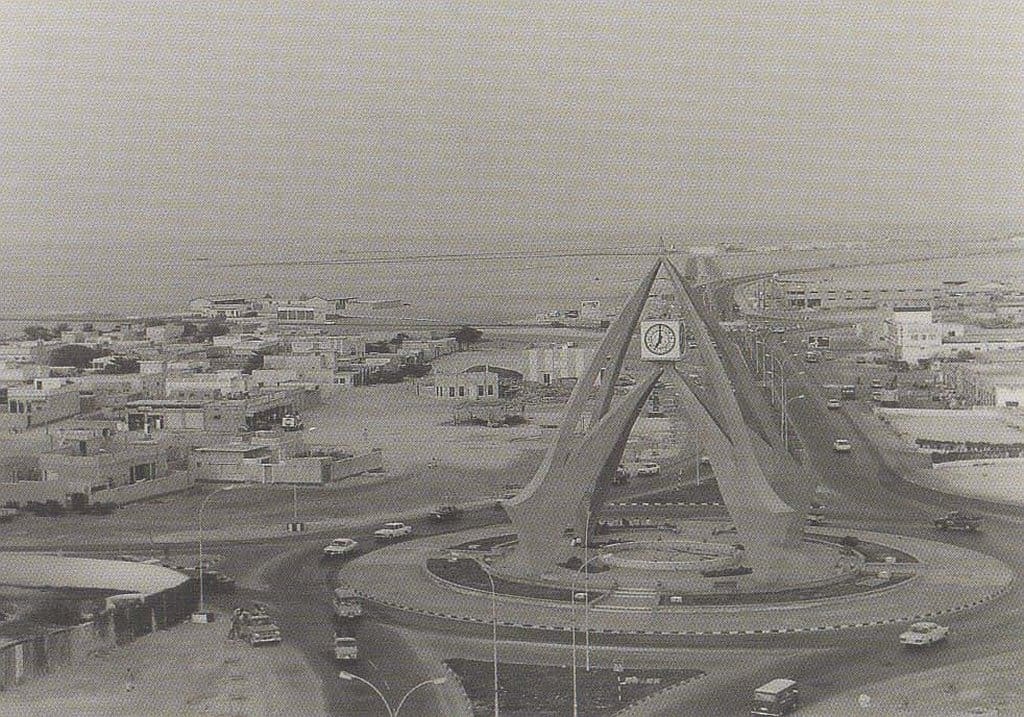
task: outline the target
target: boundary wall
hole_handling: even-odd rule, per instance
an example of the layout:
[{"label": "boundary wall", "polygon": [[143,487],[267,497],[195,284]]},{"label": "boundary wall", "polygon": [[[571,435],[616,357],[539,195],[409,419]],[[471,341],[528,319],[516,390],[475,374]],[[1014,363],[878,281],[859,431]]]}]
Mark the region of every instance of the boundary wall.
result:
[{"label": "boundary wall", "polygon": [[91,620],[72,626],[53,629],[0,643],[0,692],[33,679],[43,677],[64,666],[76,664],[98,651],[129,643],[156,630],[170,627],[186,619],[195,608],[197,597],[195,580],[175,571],[157,566],[119,561],[61,557],[31,553],[0,553],[0,583],[25,587],[87,587],[125,590],[127,594],[108,598],[106,608]]}]

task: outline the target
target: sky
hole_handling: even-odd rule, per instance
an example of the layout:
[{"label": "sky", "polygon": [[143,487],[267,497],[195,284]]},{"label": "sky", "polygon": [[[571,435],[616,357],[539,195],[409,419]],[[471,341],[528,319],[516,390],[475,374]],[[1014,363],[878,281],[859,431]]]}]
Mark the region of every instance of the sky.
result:
[{"label": "sky", "polygon": [[701,227],[742,227],[753,238],[763,229],[920,225],[957,233],[1009,233],[1024,227],[1024,2],[778,2],[422,1],[242,2],[183,0],[159,2],[0,2],[0,246],[42,242],[88,243],[267,242],[300,256],[310,240],[363,249],[405,239],[552,242],[590,236],[682,235]]}]

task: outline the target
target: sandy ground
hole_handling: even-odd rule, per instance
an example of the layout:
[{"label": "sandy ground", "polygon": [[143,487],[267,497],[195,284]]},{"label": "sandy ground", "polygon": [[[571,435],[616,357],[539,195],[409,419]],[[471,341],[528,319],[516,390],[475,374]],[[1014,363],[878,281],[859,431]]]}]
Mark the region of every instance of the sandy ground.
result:
[{"label": "sandy ground", "polygon": [[937,464],[933,469],[933,477],[944,484],[946,492],[992,501],[1024,505],[1024,485],[1021,480],[1024,470],[1024,457],[973,461],[960,461]]},{"label": "sandy ground", "polygon": [[799,714],[811,717],[831,717],[857,714],[913,716],[917,717],[985,715],[1024,715],[1024,668],[1017,653],[1005,653],[952,666],[934,669],[866,686],[860,690],[844,693],[832,699],[801,709]]},{"label": "sandy ground", "polygon": [[878,413],[906,442],[913,443],[916,437],[944,441],[970,441],[1000,443],[1013,443],[1024,442],[1024,422],[1020,415],[1005,411],[979,409],[954,411],[939,409],[879,409]]},{"label": "sandy ground", "polygon": [[317,676],[306,664],[298,650],[286,644],[253,648],[240,641],[227,639],[228,622],[222,615],[212,624],[184,623],[142,638],[126,646],[90,656],[83,664],[65,667],[45,678],[31,681],[4,692],[0,704],[0,717],[28,717],[60,715],[119,717],[149,717],[189,715],[224,715],[251,717],[326,714]]}]

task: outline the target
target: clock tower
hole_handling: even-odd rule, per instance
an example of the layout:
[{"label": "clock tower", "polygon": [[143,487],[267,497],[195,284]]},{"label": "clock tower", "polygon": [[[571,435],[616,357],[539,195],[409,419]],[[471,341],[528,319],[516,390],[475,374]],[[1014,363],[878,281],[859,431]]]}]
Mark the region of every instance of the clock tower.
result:
[{"label": "clock tower", "polygon": [[646,320],[640,323],[641,359],[649,361],[675,361],[681,359],[684,345],[683,337],[682,322],[678,320],[669,319]]}]

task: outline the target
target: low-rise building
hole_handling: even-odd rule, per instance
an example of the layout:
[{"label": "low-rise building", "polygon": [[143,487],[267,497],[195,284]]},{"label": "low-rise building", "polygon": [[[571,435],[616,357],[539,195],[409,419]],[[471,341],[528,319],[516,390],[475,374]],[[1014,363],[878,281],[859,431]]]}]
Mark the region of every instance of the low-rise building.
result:
[{"label": "low-rise building", "polygon": [[184,325],[179,323],[170,323],[162,325],[147,327],[145,333],[147,340],[157,343],[166,343],[182,337],[184,330]]},{"label": "low-rise building", "polygon": [[246,392],[246,384],[245,377],[238,370],[222,370],[208,373],[193,373],[167,374],[165,381],[165,397],[173,399],[190,400],[192,401],[244,396]]},{"label": "low-rise building", "polygon": [[945,325],[934,323],[931,307],[894,307],[889,318],[884,322],[886,341],[893,359],[913,363],[921,359],[929,359],[941,353]]},{"label": "low-rise building", "polygon": [[188,309],[191,314],[210,319],[223,318],[239,318],[251,315],[258,310],[259,303],[257,299],[235,294],[196,298],[188,302]]},{"label": "low-rise building", "polygon": [[62,378],[35,378],[31,384],[9,386],[7,390],[7,413],[0,413],[0,430],[20,430],[49,423],[76,415],[81,411],[80,395],[77,389]]},{"label": "low-rise building", "polygon": [[340,356],[353,357],[360,357],[365,355],[366,341],[365,337],[357,335],[298,335],[289,337],[288,342],[293,353],[297,354],[320,353],[332,352]]},{"label": "low-rise building", "polygon": [[278,302],[274,307],[274,317],[279,323],[308,324],[315,324],[326,323],[330,320],[340,317],[351,297],[327,298],[315,296],[312,297]]},{"label": "low-rise building", "polygon": [[[246,482],[276,484],[321,484],[360,473],[383,470],[382,451],[376,450],[359,455],[339,449],[327,449],[306,446],[301,440],[287,440],[275,435],[268,436],[258,434],[249,438],[228,443],[195,448],[192,452],[191,465],[201,480],[224,482]],[[283,439],[286,445],[277,445]]]},{"label": "low-rise building", "polygon": [[486,369],[484,370],[471,370],[450,374],[434,374],[434,393],[437,398],[479,401],[499,398],[499,372]]},{"label": "low-rise building", "polygon": [[524,373],[524,381],[546,385],[555,384],[567,379],[578,380],[584,373],[596,354],[596,347],[581,347],[571,342],[557,346],[539,347],[526,350],[526,364]]}]

